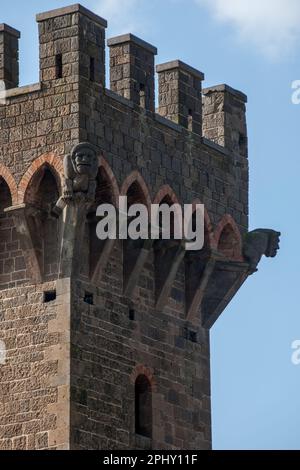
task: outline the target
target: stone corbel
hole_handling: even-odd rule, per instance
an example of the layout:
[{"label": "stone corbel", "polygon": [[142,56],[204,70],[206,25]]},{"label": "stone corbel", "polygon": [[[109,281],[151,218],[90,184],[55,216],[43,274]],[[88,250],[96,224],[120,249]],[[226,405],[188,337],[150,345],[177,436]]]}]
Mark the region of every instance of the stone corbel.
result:
[{"label": "stone corbel", "polygon": [[30,278],[34,283],[38,283],[42,282],[43,276],[43,257],[42,246],[38,239],[38,234],[42,234],[41,222],[44,215],[41,210],[31,205],[22,204],[10,207],[5,209],[5,213],[11,213],[14,219],[15,228],[20,237],[21,247],[24,253],[24,257],[28,274]]},{"label": "stone corbel", "polygon": [[145,240],[138,239],[140,240],[125,240],[124,247],[123,277],[124,289],[124,295],[129,298],[132,296],[134,290],[138,283],[139,278],[143,268],[148,258],[151,249],[153,245],[153,240],[149,239]]},{"label": "stone corbel", "polygon": [[257,271],[258,264],[262,256],[275,257],[279,246],[280,233],[273,230],[265,229],[258,229],[246,234],[243,241],[243,255],[244,261],[238,261],[227,258],[216,250],[212,250],[209,257],[205,260],[205,254],[201,256],[201,252],[190,255],[190,265],[187,272],[191,275],[189,280],[189,289],[187,292],[187,320],[191,322],[196,322],[200,315],[202,326],[208,329],[212,326],[237,292],[249,276]]},{"label": "stone corbel", "polygon": [[194,323],[198,321],[199,308],[201,304],[206,288],[215,266],[216,258],[211,252],[202,254],[201,250],[200,252],[191,252],[186,255],[185,266],[185,278],[186,300],[187,321]]},{"label": "stone corbel", "polygon": [[250,274],[248,263],[233,261],[226,259],[215,259],[214,265],[206,285],[198,310],[200,314],[202,326],[207,329],[211,328],[226,307]]},{"label": "stone corbel", "polygon": [[177,274],[179,268],[185,256],[185,240],[180,241],[174,240],[158,240],[155,245],[155,281],[156,303],[156,309],[161,310],[164,308],[168,300],[172,286]]},{"label": "stone corbel", "polygon": [[93,284],[98,284],[101,280],[104,272],[106,268],[110,257],[114,248],[116,240],[108,238],[105,240],[98,240],[96,233],[97,222],[102,219],[97,218],[94,211],[93,214],[88,216],[88,220],[90,225],[90,232],[92,229],[93,234],[90,233],[90,261],[89,265],[90,279]]},{"label": "stone corbel", "polygon": [[68,278],[73,276],[79,274],[81,261],[80,253],[82,248],[85,228],[86,218],[89,207],[91,203],[85,196],[78,193],[75,197],[67,201],[62,210],[62,223],[59,260],[59,278]]},{"label": "stone corbel", "polygon": [[98,170],[99,163],[96,150],[93,145],[87,142],[83,142],[74,146],[70,153],[64,157],[64,170],[63,193],[57,202],[52,214],[58,217],[62,212],[62,221],[59,264],[59,278],[66,278],[78,275],[80,271],[81,259],[80,254],[83,245],[84,235],[88,212],[95,202],[96,179]]}]

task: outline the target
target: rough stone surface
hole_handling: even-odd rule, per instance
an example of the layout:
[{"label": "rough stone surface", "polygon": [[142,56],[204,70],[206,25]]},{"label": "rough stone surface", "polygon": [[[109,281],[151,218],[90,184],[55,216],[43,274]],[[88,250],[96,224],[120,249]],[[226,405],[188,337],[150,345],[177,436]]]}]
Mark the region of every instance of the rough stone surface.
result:
[{"label": "rough stone surface", "polygon": [[154,112],[154,57],[157,53],[157,49],[139,38],[131,34],[128,34],[109,39],[108,44],[110,48],[110,85],[111,89],[121,96],[130,100],[144,108]]},{"label": "rough stone surface", "polygon": [[12,28],[5,24],[0,24],[0,80],[3,86],[1,86],[0,90],[13,88],[18,86],[19,82],[19,46],[18,41],[20,37],[20,32]]},{"label": "rough stone surface", "polygon": [[[245,105],[237,96],[222,90],[207,92],[203,108],[201,104],[201,77],[194,76],[187,67],[160,71],[159,115],[154,113],[154,53],[133,41],[111,45],[111,91],[105,90],[105,23],[78,7],[39,15],[40,67],[40,86],[10,91],[4,105],[0,105],[0,172],[1,178],[0,233],[0,337],[7,347],[7,362],[0,366],[0,449],[121,449],[134,448],[179,449],[207,449],[211,446],[209,334],[202,321],[200,303],[209,317],[212,305],[220,312],[220,285],[229,292],[239,279],[227,275],[223,266],[213,259],[207,268],[207,259],[184,256],[178,264],[159,247],[148,247],[149,255],[125,242],[101,243],[96,238],[95,209],[100,202],[117,202],[118,194],[127,194],[131,202],[137,201],[146,203],[178,200],[182,204],[200,200],[206,207],[206,239],[208,251],[214,249],[224,258],[232,260],[232,270],[239,262],[244,270],[240,237],[248,230],[248,174]],[[100,163],[94,205],[66,205],[59,216],[52,211],[63,191],[63,159],[79,142],[88,142],[96,148]],[[141,374],[148,376],[152,391],[153,427],[152,439],[135,434],[135,380]],[[1,46],[3,35],[0,29],[0,73],[8,73],[1,64],[16,60],[16,43],[6,48]],[[62,258],[68,260],[68,248],[73,254],[64,278],[60,270]],[[129,298],[123,291],[127,285],[131,285]],[[167,275],[163,280],[159,269],[166,269]],[[188,122],[189,110],[193,116],[192,127]],[[211,141],[202,139],[202,113],[205,137]],[[213,283],[206,289],[210,277]]]}]

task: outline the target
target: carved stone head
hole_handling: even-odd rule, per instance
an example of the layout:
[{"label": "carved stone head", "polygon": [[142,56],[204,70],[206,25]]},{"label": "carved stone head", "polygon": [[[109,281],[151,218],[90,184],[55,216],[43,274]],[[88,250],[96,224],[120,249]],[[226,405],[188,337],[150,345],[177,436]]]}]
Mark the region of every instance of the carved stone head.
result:
[{"label": "carved stone head", "polygon": [[257,229],[253,231],[246,234],[244,238],[243,251],[244,257],[249,263],[252,272],[255,272],[258,264],[262,256],[264,255],[267,257],[275,257],[279,248],[280,237],[281,233],[270,229]]},{"label": "carved stone head", "polygon": [[265,254],[265,256],[270,257],[275,257],[279,249],[279,245],[281,233],[273,230],[270,230],[269,232],[269,236],[268,245]]},{"label": "carved stone head", "polygon": [[80,143],[73,148],[71,154],[71,158],[74,170],[76,174],[83,175],[88,175],[92,177],[97,175],[98,167],[98,163],[95,148],[91,144],[87,143]]}]

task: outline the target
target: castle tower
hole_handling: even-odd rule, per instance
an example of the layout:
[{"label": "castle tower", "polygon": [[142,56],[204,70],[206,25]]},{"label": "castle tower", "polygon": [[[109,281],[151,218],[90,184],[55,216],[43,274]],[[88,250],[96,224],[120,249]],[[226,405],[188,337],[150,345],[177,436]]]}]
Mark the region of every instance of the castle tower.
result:
[{"label": "castle tower", "polygon": [[[248,233],[248,171],[245,96],[225,85],[204,90],[202,104],[202,73],[178,60],[157,66],[159,81],[158,111],[154,110],[154,65],[155,47],[130,34],[109,40],[111,89],[105,87],[105,20],[78,4],[38,15],[40,50],[40,83],[18,88],[17,53],[18,32],[5,24],[0,27],[0,76],[6,83],[5,102],[0,102],[0,263],[0,376],[0,449],[211,449],[210,370],[209,330],[248,276],[254,272],[262,255],[275,256],[278,246],[279,233],[262,229]],[[192,204],[203,203],[205,207],[205,244],[202,250],[186,252],[184,240],[99,240],[95,232],[99,219],[95,211],[101,203],[112,204],[119,214],[119,196],[127,196],[129,204]]]}]

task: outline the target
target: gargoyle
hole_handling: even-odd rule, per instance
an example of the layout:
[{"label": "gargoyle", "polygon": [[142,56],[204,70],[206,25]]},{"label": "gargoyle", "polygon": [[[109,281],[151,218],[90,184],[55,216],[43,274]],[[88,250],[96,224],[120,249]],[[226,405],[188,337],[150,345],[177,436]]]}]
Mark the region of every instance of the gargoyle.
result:
[{"label": "gargoyle", "polygon": [[245,258],[249,263],[251,272],[257,271],[257,267],[263,255],[267,257],[275,257],[279,248],[279,244],[281,233],[273,230],[267,229],[257,229],[248,233],[244,237],[243,250],[243,254]]},{"label": "gargoyle", "polygon": [[98,161],[94,147],[88,143],[80,143],[73,148],[71,154],[65,156],[63,164],[64,164],[64,175],[63,198],[66,200],[71,199],[75,193],[81,193],[85,194],[88,200],[93,201],[95,196],[96,184],[96,178],[98,170]]}]

